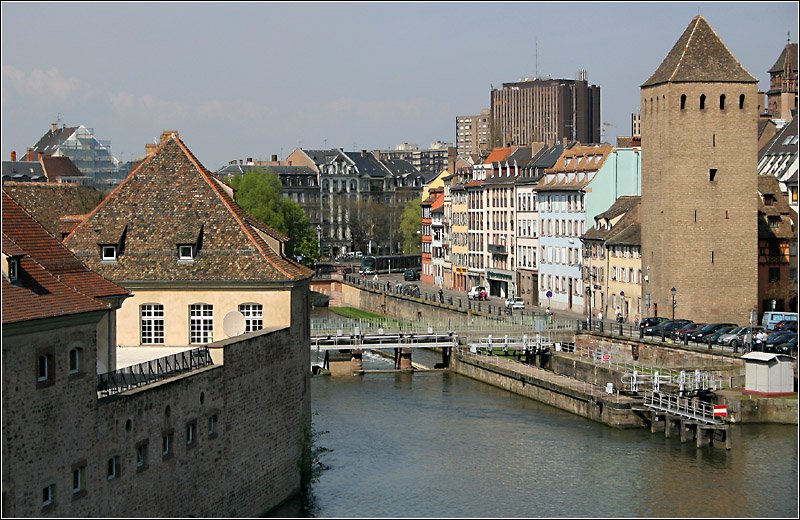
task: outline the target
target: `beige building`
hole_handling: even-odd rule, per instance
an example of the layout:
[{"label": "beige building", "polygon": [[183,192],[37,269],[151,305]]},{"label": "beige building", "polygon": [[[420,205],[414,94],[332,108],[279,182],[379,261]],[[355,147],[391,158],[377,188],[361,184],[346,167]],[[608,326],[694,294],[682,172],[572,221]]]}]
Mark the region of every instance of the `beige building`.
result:
[{"label": "beige building", "polygon": [[310,270],[284,256],[285,236],[246,214],[234,201],[233,190],[205,169],[177,136],[173,135],[162,143],[134,174],[125,179],[63,242],[94,270],[134,292],[118,312],[119,324],[117,338],[119,346],[176,346],[201,345],[264,328],[288,326],[291,322],[292,290],[298,284],[307,284],[312,274]]},{"label": "beige building", "polygon": [[641,87],[642,151],[642,173],[641,230],[643,265],[649,273],[653,315],[671,316],[671,287],[677,290],[675,314],[695,321],[749,323],[751,310],[757,308],[757,186],[756,181],[758,100],[756,79],[743,68],[703,17],[696,16],[655,72]]},{"label": "beige building", "polygon": [[479,115],[463,116],[457,116],[456,121],[456,146],[458,155],[463,156],[474,154],[482,155],[488,153],[490,146],[490,119],[491,111],[488,109],[482,109]]}]

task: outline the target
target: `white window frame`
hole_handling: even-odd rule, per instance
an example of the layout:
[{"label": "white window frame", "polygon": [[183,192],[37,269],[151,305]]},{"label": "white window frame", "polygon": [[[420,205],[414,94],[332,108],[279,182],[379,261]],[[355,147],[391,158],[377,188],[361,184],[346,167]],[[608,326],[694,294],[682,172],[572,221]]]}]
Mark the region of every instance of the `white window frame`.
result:
[{"label": "white window frame", "polygon": [[[154,303],[140,304],[140,344],[145,345],[157,345],[165,343],[165,331],[164,308],[163,304]],[[144,330],[147,325],[148,331]]]},{"label": "white window frame", "polygon": [[113,456],[107,460],[107,480],[112,480],[116,479],[119,475],[119,456]]},{"label": "white window frame", "polygon": [[[194,259],[195,250],[195,246],[191,244],[184,244],[182,245],[178,245],[178,259],[183,261],[190,260]],[[185,253],[188,248],[188,254]]]},{"label": "white window frame", "polygon": [[75,374],[81,372],[80,368],[81,348],[76,347],[70,350],[68,355],[69,355],[68,361],[69,371],[70,374]]},{"label": "white window frame", "polygon": [[137,468],[144,468],[147,464],[148,446],[147,442],[141,444],[136,447],[136,460]]},{"label": "white window frame", "polygon": [[[108,262],[112,261],[116,261],[118,256],[117,245],[101,245],[101,261],[106,261]],[[111,252],[111,255],[107,255],[107,252]]]},{"label": "white window frame", "polygon": [[189,336],[190,344],[205,344],[213,342],[213,305],[201,303],[189,305]]},{"label": "white window frame", "polygon": [[218,418],[218,414],[211,414],[208,419],[208,435],[213,436],[217,434]]},{"label": "white window frame", "polygon": [[[37,363],[37,382],[45,382],[49,380],[50,376],[50,356],[46,354],[41,354],[43,355],[38,356]],[[44,361],[44,363],[41,362]]]},{"label": "white window frame", "polygon": [[46,507],[52,505],[54,499],[55,491],[55,484],[49,484],[42,489],[43,492],[42,497],[42,507]]},{"label": "white window frame", "polygon": [[80,467],[73,469],[72,482],[72,491],[74,495],[80,493],[85,490],[85,466],[80,466]]},{"label": "white window frame", "polygon": [[18,259],[14,258],[8,258],[8,272],[9,280],[13,282],[17,280],[19,272],[19,266]]}]

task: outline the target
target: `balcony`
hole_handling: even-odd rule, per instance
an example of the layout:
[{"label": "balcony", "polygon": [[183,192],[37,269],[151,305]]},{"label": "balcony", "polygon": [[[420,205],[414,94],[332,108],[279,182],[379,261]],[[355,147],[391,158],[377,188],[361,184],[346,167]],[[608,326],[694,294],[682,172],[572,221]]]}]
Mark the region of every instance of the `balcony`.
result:
[{"label": "balcony", "polygon": [[490,254],[497,255],[506,255],[508,254],[505,245],[501,245],[489,244],[488,246],[488,250]]}]

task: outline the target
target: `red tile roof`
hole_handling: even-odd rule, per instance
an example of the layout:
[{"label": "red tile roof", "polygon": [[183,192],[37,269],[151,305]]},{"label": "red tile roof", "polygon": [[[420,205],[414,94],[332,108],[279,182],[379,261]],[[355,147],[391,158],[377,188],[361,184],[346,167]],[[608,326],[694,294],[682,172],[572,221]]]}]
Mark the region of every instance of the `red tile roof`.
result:
[{"label": "red tile roof", "polygon": [[501,162],[506,160],[516,149],[515,147],[507,147],[503,148],[494,148],[485,161],[484,164],[490,164],[496,162]]},{"label": "red tile roof", "polygon": [[2,247],[5,254],[19,258],[19,279],[12,284],[5,276],[2,281],[2,320],[4,324],[72,314],[110,309],[110,305],[98,298],[109,297],[125,297],[131,295],[128,291],[90,270],[59,242],[10,196],[3,191],[2,196],[3,234]]}]

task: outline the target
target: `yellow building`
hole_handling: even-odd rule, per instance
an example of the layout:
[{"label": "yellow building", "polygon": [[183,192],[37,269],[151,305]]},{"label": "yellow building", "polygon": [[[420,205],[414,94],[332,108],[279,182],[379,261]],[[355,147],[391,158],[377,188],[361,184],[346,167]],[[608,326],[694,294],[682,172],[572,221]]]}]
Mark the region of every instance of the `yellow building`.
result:
[{"label": "yellow building", "polygon": [[204,344],[268,327],[288,327],[291,323],[293,302],[308,301],[308,281],[314,273],[284,255],[285,236],[251,217],[234,202],[232,189],[206,170],[175,134],[166,140],[66,237],[63,243],[93,270],[123,286],[133,293],[117,313],[117,339],[119,346],[183,346]]}]

